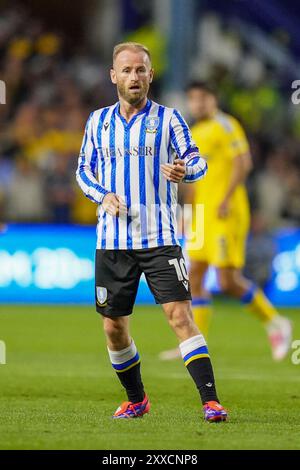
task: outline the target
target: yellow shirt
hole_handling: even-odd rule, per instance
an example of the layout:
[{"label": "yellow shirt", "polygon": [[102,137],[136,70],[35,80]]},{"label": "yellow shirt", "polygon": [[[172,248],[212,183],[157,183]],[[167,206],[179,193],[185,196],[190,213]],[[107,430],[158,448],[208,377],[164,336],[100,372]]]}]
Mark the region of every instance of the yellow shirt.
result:
[{"label": "yellow shirt", "polygon": [[25,147],[24,152],[31,160],[38,162],[48,155],[49,152],[53,153],[78,155],[77,154],[80,147],[82,140],[82,133],[78,131],[73,131],[54,129],[50,129],[39,137],[35,137],[30,140]]},{"label": "yellow shirt", "polygon": [[[236,157],[249,151],[249,145],[243,129],[237,120],[233,117],[222,112],[218,111],[214,117],[196,123],[191,129],[193,138],[201,153],[207,160],[208,170],[206,177],[201,181],[194,183],[195,193],[195,203],[204,203],[206,210],[216,213],[217,208],[223,200],[229,185],[234,163]],[[230,205],[233,206],[238,205],[241,210],[248,210],[248,200],[245,187],[242,183],[236,189],[231,198]]]}]

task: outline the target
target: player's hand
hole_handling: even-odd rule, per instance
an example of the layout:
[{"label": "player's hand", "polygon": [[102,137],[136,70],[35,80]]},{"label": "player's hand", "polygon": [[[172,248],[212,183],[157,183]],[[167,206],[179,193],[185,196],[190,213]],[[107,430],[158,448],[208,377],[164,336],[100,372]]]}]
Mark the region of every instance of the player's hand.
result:
[{"label": "player's hand", "polygon": [[109,193],[104,196],[102,203],[102,206],[105,212],[112,216],[116,216],[117,217],[123,214],[127,213],[127,208],[124,202],[121,197],[113,193]]},{"label": "player's hand", "polygon": [[164,164],[161,165],[162,172],[167,180],[168,180],[175,183],[179,183],[184,177],[186,173],[185,162],[181,159],[175,159],[173,164],[168,163]]},{"label": "player's hand", "polygon": [[226,199],[222,201],[222,202],[218,208],[218,218],[223,219],[227,218],[229,214],[229,201]]}]

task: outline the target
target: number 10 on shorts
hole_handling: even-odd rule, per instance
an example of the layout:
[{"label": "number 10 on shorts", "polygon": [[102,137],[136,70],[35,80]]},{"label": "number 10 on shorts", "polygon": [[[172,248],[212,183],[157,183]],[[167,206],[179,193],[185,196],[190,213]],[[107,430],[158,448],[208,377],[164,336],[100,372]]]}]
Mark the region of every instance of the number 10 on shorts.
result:
[{"label": "number 10 on shorts", "polygon": [[177,276],[179,281],[188,281],[189,279],[188,273],[186,267],[185,262],[183,258],[180,258],[179,260],[176,258],[169,260],[169,264],[174,266],[176,271]]}]

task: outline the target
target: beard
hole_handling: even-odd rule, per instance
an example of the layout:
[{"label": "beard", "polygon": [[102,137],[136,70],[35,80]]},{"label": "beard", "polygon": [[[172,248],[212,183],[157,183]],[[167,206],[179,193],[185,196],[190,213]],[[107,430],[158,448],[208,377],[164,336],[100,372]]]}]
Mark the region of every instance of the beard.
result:
[{"label": "beard", "polygon": [[117,89],[120,96],[127,102],[132,105],[136,105],[143,101],[146,96],[147,96],[149,88],[149,83],[145,84],[143,83],[139,85],[140,89],[134,92],[127,88],[124,84],[120,83],[117,84]]}]

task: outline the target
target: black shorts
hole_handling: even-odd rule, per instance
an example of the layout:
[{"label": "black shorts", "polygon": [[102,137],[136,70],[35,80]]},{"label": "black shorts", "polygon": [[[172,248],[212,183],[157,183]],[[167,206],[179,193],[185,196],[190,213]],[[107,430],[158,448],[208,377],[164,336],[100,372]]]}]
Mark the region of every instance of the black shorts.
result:
[{"label": "black shorts", "polygon": [[176,245],[132,250],[96,250],[95,277],[95,288],[96,310],[103,315],[113,317],[131,315],[135,300],[141,274],[144,273],[149,287],[155,299],[156,303],[161,304],[176,301],[191,300],[190,285],[181,247]]}]

